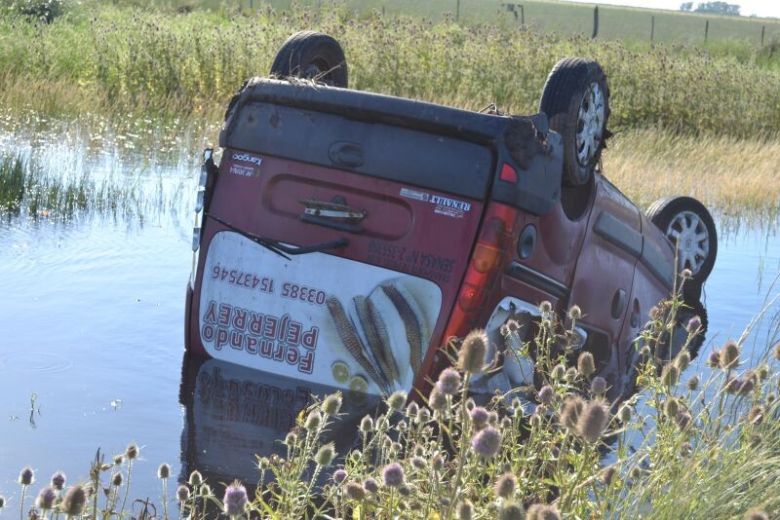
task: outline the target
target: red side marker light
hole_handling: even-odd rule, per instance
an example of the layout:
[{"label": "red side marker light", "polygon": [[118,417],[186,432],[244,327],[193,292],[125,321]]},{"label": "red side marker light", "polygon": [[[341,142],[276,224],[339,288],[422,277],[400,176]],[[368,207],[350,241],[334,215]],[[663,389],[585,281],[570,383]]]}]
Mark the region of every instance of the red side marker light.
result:
[{"label": "red side marker light", "polygon": [[501,170],[500,175],[500,180],[511,183],[518,183],[518,175],[516,170],[508,164],[504,163]]}]

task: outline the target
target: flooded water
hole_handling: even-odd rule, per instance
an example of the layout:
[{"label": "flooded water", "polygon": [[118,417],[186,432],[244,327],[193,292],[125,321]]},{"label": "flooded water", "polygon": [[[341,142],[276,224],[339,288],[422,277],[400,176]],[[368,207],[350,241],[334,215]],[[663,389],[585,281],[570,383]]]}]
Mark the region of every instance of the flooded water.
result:
[{"label": "flooded water", "polygon": [[[55,470],[64,470],[71,480],[85,480],[97,447],[109,455],[123,452],[130,441],[143,447],[134,475],[133,496],[159,499],[160,488],[155,476],[159,463],[171,463],[175,475],[201,468],[214,484],[236,477],[253,482],[257,477],[254,454],[274,451],[312,392],[323,391],[281,378],[257,373],[215,361],[189,360],[184,356],[183,321],[185,287],[192,265],[190,216],[194,194],[198,137],[183,145],[189,156],[140,161],[138,151],[121,145],[83,147],[84,136],[49,147],[18,133],[0,135],[0,145],[37,157],[49,168],[71,172],[88,171],[95,177],[111,175],[141,183],[151,202],[129,216],[77,215],[70,220],[17,218],[0,223],[0,431],[0,495],[18,496],[17,475],[22,466],[31,465],[41,486]],[[706,288],[705,302],[709,317],[708,341],[689,371],[706,370],[704,363],[711,347],[738,336],[770,297],[780,292],[772,283],[780,270],[780,241],[766,228],[743,226],[721,237],[717,262]],[[778,304],[773,304],[746,344],[756,361],[776,338]],[[332,434],[345,450],[356,422],[371,403],[352,403],[354,414]]]}]

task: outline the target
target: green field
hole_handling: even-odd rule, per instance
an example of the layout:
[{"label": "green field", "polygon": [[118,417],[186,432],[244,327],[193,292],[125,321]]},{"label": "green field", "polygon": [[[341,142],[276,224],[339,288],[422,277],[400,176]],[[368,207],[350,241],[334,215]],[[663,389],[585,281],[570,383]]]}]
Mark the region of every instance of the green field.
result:
[{"label": "green field", "polygon": [[[704,43],[705,27],[709,21],[708,42],[712,43],[727,40],[738,40],[760,46],[763,26],[765,44],[780,38],[780,20],[743,17],[733,17],[603,5],[599,5],[599,37],[607,39],[650,41],[652,20],[655,19],[654,38],[655,42],[680,43]],[[460,17],[465,22],[481,22],[520,25],[520,10],[517,6],[518,19],[503,5],[509,3],[522,7],[525,26],[530,29],[571,35],[578,34],[592,36],[594,4],[585,4],[554,1],[524,0],[460,0]],[[429,0],[425,1],[403,0],[217,0],[158,0],[153,4],[172,7],[191,6],[215,8],[236,6],[260,8],[266,4],[282,10],[311,11],[326,10],[335,6],[344,6],[359,12],[378,10],[388,15],[412,15],[438,21],[455,16],[458,0]]]}]

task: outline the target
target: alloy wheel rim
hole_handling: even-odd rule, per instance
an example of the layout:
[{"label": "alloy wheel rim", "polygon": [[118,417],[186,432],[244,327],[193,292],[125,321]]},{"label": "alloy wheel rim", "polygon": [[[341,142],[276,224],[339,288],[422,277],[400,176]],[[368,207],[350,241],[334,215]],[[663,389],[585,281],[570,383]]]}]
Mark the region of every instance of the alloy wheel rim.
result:
[{"label": "alloy wheel rim", "polygon": [[594,82],[585,90],[578,112],[576,142],[578,163],[583,166],[588,166],[596,155],[602,143],[606,106],[604,92],[598,83]]},{"label": "alloy wheel rim", "polygon": [[676,215],[668,225],[666,233],[667,237],[676,245],[679,270],[688,269],[695,275],[699,272],[709,256],[709,233],[703,220],[695,213],[691,211],[682,211]]}]

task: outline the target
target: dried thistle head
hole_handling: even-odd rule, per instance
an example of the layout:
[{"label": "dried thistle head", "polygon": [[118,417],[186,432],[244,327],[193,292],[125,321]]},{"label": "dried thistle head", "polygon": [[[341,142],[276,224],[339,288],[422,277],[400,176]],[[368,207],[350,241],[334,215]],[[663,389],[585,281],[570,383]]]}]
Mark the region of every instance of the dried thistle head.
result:
[{"label": "dried thistle head", "polygon": [[456,514],[457,520],[472,520],[474,515],[474,508],[472,503],[467,499],[466,499],[458,503]]},{"label": "dried thistle head", "polygon": [[223,499],[224,511],[231,518],[236,517],[243,514],[248,503],[248,497],[245,487],[240,482],[236,480],[226,488]]},{"label": "dried thistle head", "polygon": [[664,404],[664,414],[669,418],[674,418],[677,414],[679,410],[679,403],[675,398],[671,397],[667,398]]},{"label": "dried thistle head", "polygon": [[580,416],[585,406],[583,399],[578,396],[568,397],[564,403],[564,405],[560,415],[560,421],[563,426],[572,431],[575,429]]},{"label": "dried thistle head", "polygon": [[404,407],[406,403],[407,397],[407,393],[404,391],[395,391],[387,398],[386,403],[389,409],[393,411],[397,412],[401,411]]},{"label": "dried thistle head", "polygon": [[157,471],[158,478],[162,480],[167,479],[171,476],[170,475],[171,469],[169,464],[163,463],[158,468],[158,473]]},{"label": "dried thistle head", "polygon": [[551,404],[554,398],[555,394],[553,388],[549,385],[545,385],[538,391],[538,399],[541,404],[547,405]]},{"label": "dried thistle head", "polygon": [[550,376],[555,381],[560,381],[564,379],[566,372],[566,368],[563,364],[558,364],[553,367]]},{"label": "dried thistle head", "polygon": [[588,379],[595,371],[595,361],[592,353],[588,351],[584,351],[579,355],[577,363],[577,369],[579,373]]},{"label": "dried thistle head", "polygon": [[610,419],[609,409],[603,402],[596,400],[588,402],[577,421],[577,433],[585,440],[590,443],[595,443],[599,441]]},{"label": "dried thistle head", "polygon": [[127,446],[125,453],[125,458],[130,461],[134,460],[138,457],[140,450],[137,444],[132,443]]},{"label": "dried thistle head", "polygon": [[51,486],[57,491],[63,490],[66,480],[66,476],[63,472],[59,471],[52,475],[51,480]]},{"label": "dried thistle head", "polygon": [[500,432],[492,426],[487,426],[481,430],[472,438],[471,445],[475,453],[484,458],[490,458],[497,454],[501,446],[502,437]]},{"label": "dried thistle head", "polygon": [[445,394],[450,395],[455,395],[459,392],[461,384],[461,377],[459,372],[453,368],[449,367],[442,371],[439,376],[437,384],[438,388]]},{"label": "dried thistle head", "polygon": [[22,469],[19,475],[18,479],[18,483],[22,486],[30,486],[34,481],[34,471],[28,466]]},{"label": "dried thistle head", "polygon": [[669,389],[675,386],[679,380],[680,370],[676,365],[672,364],[668,364],[663,368],[661,378],[663,383],[666,388]]},{"label": "dried thistle head", "polygon": [[366,494],[366,490],[362,484],[355,482],[349,482],[346,486],[345,492],[347,497],[352,500],[357,501],[364,501]]},{"label": "dried thistle head", "polygon": [[322,405],[322,411],[324,415],[329,416],[336,416],[339,412],[342,405],[342,397],[340,393],[339,393],[329,395],[323,400]]},{"label": "dried thistle head", "polygon": [[675,363],[681,373],[685,371],[690,364],[691,358],[690,353],[686,350],[682,350],[675,359]]},{"label": "dried thistle head", "polygon": [[591,391],[593,395],[598,396],[602,396],[606,393],[608,385],[607,380],[600,376],[597,376],[592,379],[591,384]]},{"label": "dried thistle head", "polygon": [[69,517],[79,516],[83,512],[87,499],[87,495],[84,487],[80,485],[76,485],[67,490],[60,506],[60,510]]},{"label": "dried thistle head", "polygon": [[728,341],[723,347],[720,354],[720,365],[722,369],[727,370],[737,367],[739,363],[740,348],[735,341]]},{"label": "dried thistle head", "polygon": [[511,473],[505,473],[497,480],[494,489],[496,496],[506,499],[510,498],[514,493],[517,486],[517,481],[515,476]]},{"label": "dried thistle head", "polygon": [[328,443],[319,448],[315,456],[315,462],[320,466],[325,467],[329,466],[335,457],[335,448],[333,443]]},{"label": "dried thistle head", "polygon": [[52,510],[55,502],[57,498],[57,494],[53,488],[48,486],[40,490],[35,502],[36,506],[44,512]]},{"label": "dried thistle head", "polygon": [[499,512],[499,520],[524,520],[526,518],[522,504],[513,500],[506,500],[501,505]]},{"label": "dried thistle head", "polygon": [[699,383],[699,379],[698,376],[694,375],[688,380],[687,385],[688,389],[692,391],[696,391],[698,387]]},{"label": "dried thistle head", "polygon": [[181,503],[186,502],[190,497],[190,492],[189,488],[185,485],[181,485],[177,487],[176,493],[177,501]]},{"label": "dried thistle head", "polygon": [[469,333],[464,339],[461,345],[459,353],[458,365],[459,369],[467,373],[478,374],[482,372],[485,364],[485,358],[487,353],[489,339],[484,329],[477,329]]}]

